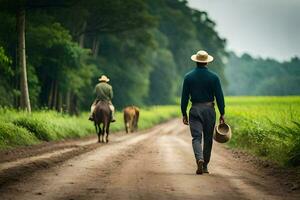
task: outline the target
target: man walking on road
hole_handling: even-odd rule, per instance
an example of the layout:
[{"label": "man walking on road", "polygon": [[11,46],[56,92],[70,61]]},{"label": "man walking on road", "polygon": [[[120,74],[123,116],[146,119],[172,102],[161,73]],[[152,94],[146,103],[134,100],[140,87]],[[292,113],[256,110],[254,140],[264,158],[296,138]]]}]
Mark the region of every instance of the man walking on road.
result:
[{"label": "man walking on road", "polygon": [[[216,100],[220,114],[220,123],[224,123],[225,106],[223,93],[219,78],[216,74],[207,69],[207,64],[213,61],[213,57],[206,52],[201,50],[190,58],[197,64],[197,67],[185,75],[183,85],[181,103],[181,109],[183,117],[183,123],[186,125],[190,125],[190,129],[192,137],[192,144],[197,164],[197,169],[196,174],[208,173],[208,164],[210,160],[213,140],[213,133],[216,119],[216,115],[214,107],[214,100]],[[189,100],[193,103],[189,113],[189,120],[186,111]],[[203,136],[204,143],[202,149],[202,134]]]}]

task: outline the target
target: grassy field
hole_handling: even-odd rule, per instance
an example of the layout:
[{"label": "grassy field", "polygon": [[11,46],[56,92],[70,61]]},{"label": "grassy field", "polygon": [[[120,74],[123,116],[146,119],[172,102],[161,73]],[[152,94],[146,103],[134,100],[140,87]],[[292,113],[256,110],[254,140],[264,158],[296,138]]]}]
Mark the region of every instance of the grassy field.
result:
[{"label": "grassy field", "polygon": [[[93,123],[87,120],[89,113],[83,113],[78,117],[73,117],[52,111],[37,111],[30,114],[14,110],[4,109],[0,109],[0,149],[12,148],[18,146],[22,146],[36,144],[42,141],[52,141],[73,138],[78,138],[93,134],[95,134]],[[172,118],[179,116],[179,107],[174,105],[175,106],[158,106],[148,107],[141,110],[139,126],[139,129],[145,129]],[[124,129],[123,119],[123,115],[120,111],[116,113],[117,122],[111,125],[111,131],[118,131]]]},{"label": "grassy field", "polygon": [[232,97],[226,98],[226,114],[227,122],[233,127],[233,137],[229,144],[232,147],[244,149],[249,151],[255,154],[275,161],[281,164],[299,166],[300,164],[300,97]]},{"label": "grassy field", "polygon": [[[243,149],[267,159],[270,159],[284,165],[300,166],[300,97],[226,97],[226,118],[233,130],[233,136],[228,145],[234,148]],[[12,148],[16,146],[32,145],[44,141],[49,141],[83,137],[88,135],[95,134],[93,123],[87,120],[89,113],[84,113],[78,117],[72,117],[52,111],[38,111],[28,115],[23,112],[19,112],[14,110],[0,109],[0,149],[7,148]],[[180,116],[179,106],[174,105],[170,106],[162,106],[143,108],[141,111],[139,129],[145,129],[172,118]],[[120,111],[116,113],[117,122],[111,125],[111,132],[124,130],[123,115]]]}]

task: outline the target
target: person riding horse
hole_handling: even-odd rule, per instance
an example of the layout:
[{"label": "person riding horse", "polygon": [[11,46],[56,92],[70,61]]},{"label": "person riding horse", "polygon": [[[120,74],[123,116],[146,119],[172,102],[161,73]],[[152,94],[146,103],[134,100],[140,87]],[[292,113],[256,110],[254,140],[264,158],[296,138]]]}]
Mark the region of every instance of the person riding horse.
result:
[{"label": "person riding horse", "polygon": [[98,101],[104,101],[108,102],[109,106],[110,109],[112,113],[111,118],[111,122],[115,122],[116,121],[114,115],[115,109],[112,103],[113,93],[112,86],[108,84],[108,83],[110,79],[106,77],[108,76],[102,75],[99,79],[100,83],[98,83],[95,87],[96,98],[91,107],[91,111],[90,115],[89,120],[93,121],[93,113],[95,108]]}]

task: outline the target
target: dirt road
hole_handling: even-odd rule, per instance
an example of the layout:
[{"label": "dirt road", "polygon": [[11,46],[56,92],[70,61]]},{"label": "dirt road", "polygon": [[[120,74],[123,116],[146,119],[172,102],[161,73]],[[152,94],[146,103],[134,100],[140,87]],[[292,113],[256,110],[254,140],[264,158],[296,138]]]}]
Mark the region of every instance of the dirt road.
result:
[{"label": "dirt road", "polygon": [[4,155],[0,164],[0,200],[13,199],[23,200],[48,199],[62,200],[111,199],[212,199],[300,199],[299,191],[290,191],[285,183],[253,164],[241,158],[234,157],[232,152],[221,145],[215,143],[211,163],[209,167],[211,174],[195,175],[195,164],[191,144],[191,138],[187,127],[183,126],[179,120],[173,120],[147,131],[126,135],[122,133],[113,134],[109,144],[95,144],[95,137],[79,141],[74,141],[37,147],[19,152],[17,161],[11,152],[6,152],[6,159]]}]

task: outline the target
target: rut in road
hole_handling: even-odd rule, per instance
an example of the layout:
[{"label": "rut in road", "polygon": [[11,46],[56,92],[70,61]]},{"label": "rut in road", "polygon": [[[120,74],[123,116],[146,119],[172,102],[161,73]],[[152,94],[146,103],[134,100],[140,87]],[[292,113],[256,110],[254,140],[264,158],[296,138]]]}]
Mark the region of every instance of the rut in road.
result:
[{"label": "rut in road", "polygon": [[107,145],[102,145],[95,149],[66,161],[62,164],[48,169],[39,170],[18,182],[12,183],[0,189],[0,199],[107,199],[299,199],[299,193],[288,193],[279,183],[276,179],[259,171],[255,171],[255,166],[233,158],[231,152],[222,146],[214,144],[214,149],[210,166],[211,175],[195,175],[196,166],[192,151],[190,134],[187,127],[183,126],[179,120],[173,120],[142,134],[133,134],[114,138],[115,142]]}]

